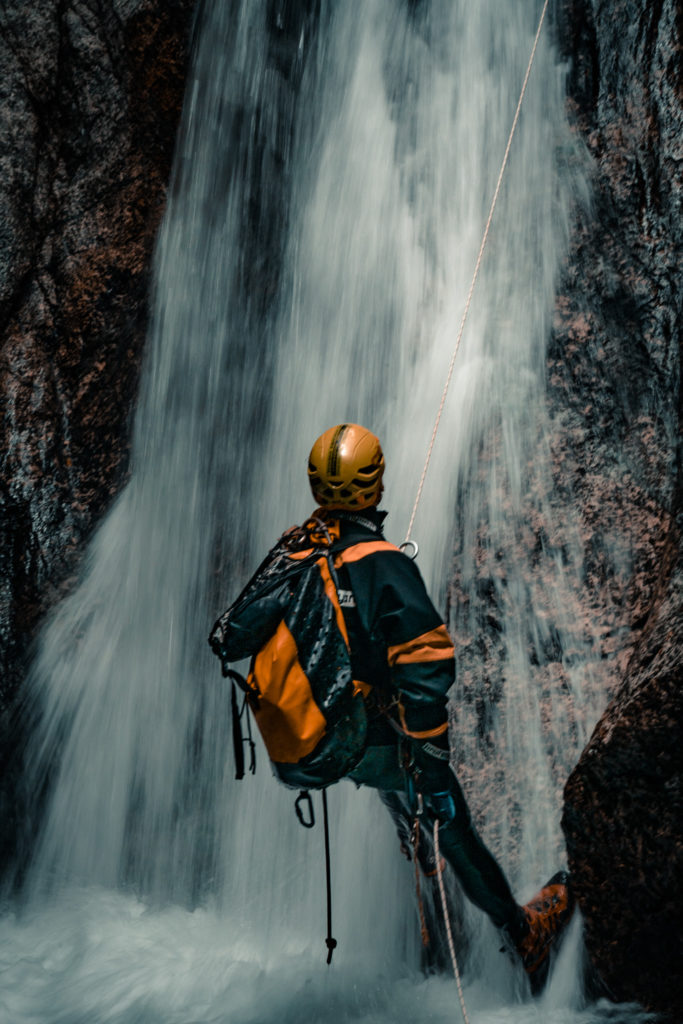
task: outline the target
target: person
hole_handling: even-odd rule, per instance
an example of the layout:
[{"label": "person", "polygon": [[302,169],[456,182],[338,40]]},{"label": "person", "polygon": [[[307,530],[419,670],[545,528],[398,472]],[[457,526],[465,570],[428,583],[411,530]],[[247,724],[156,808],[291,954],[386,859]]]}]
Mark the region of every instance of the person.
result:
[{"label": "person", "polygon": [[[359,424],[341,423],[324,432],[313,444],[308,461],[308,480],[318,507],[305,525],[287,530],[231,607],[216,622],[208,640],[227,675],[237,679],[255,716],[277,776],[286,785],[323,787],[343,777],[377,790],[396,826],[404,851],[410,855],[410,839],[415,838],[414,853],[425,874],[434,875],[437,866],[430,840],[436,820],[439,824],[439,848],[467,896],[506,936],[506,944],[518,953],[534,987],[542,979],[550,948],[571,915],[573,904],[566,873],[560,872],[525,907],[517,904],[503,871],[475,828],[463,791],[451,766],[447,696],[455,678],[455,650],[445,625],[431,601],[416,563],[383,536],[385,513],[378,508],[383,493],[384,457],[378,437]],[[229,662],[251,656],[250,676],[245,680],[228,668]],[[322,542],[326,554],[315,563],[321,570],[306,577],[302,569],[318,556]],[[292,590],[292,565],[307,582]],[[241,754],[243,741],[239,736],[235,750]]]},{"label": "person", "polygon": [[[520,956],[527,973],[533,978],[547,961],[550,946],[573,911],[567,875],[559,872],[526,907],[517,904],[504,872],[475,829],[465,796],[451,765],[447,696],[455,677],[454,648],[444,622],[431,601],[416,563],[384,539],[383,526],[387,513],[378,509],[383,492],[384,457],[378,437],[358,424],[342,423],[327,430],[314,442],[308,461],[308,480],[318,508],[314,515],[324,520],[333,535],[339,538],[339,553],[336,557],[340,602],[347,630],[354,679],[363,682],[368,725],[366,749],[359,763],[346,776],[357,784],[375,788],[390,812],[404,846],[418,793],[422,800],[428,833],[435,819],[439,821],[439,846],[468,899],[486,914]],[[427,869],[428,853],[420,860]]]}]

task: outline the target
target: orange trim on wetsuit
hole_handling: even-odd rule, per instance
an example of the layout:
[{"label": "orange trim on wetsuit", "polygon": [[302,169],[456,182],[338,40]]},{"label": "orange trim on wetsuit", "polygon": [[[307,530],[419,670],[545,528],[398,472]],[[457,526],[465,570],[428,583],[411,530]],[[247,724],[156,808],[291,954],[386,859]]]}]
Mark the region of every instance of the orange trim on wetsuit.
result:
[{"label": "orange trim on wetsuit", "polygon": [[401,727],[406,736],[415,739],[429,739],[444,735],[448,731],[449,725],[448,720],[433,728],[425,730],[410,730],[406,724],[405,715],[405,710],[401,701],[398,704],[399,719]]},{"label": "orange trim on wetsuit", "polygon": [[389,551],[400,552],[399,548],[387,541],[365,541],[350,546],[337,554],[335,558],[335,567],[338,568],[342,565],[359,561],[367,556],[380,551]]},{"label": "orange trim on wetsuit", "polygon": [[454,647],[445,625],[442,624],[437,628],[424,633],[406,642],[388,647],[387,656],[389,665],[393,667],[396,664],[418,663],[432,661],[446,660],[454,657]]}]

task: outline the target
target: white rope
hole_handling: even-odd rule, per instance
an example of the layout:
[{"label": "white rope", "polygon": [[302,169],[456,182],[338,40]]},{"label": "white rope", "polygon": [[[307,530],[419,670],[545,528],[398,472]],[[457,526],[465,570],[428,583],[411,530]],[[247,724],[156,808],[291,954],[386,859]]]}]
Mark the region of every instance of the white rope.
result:
[{"label": "white rope", "polygon": [[449,913],[443,880],[443,876],[439,846],[439,823],[437,818],[434,823],[434,844],[436,860],[438,881],[444,919],[446,927],[449,949],[461,1007],[462,1014],[465,1024],[470,1024],[465,1003],[452,933]]},{"label": "white rope", "polygon": [[482,260],[509,155],[520,113],[549,1],[545,0],[518,102],[488,216],[474,271],[449,367],[446,380],[431,437],[404,543],[409,541],[414,523],[441,418],[450,384],[456,359],[462,338]]}]

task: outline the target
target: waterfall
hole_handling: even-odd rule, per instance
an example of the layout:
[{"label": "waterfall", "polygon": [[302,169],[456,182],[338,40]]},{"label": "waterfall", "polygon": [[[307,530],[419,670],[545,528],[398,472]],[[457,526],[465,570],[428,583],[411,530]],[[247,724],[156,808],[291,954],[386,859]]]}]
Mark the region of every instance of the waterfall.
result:
[{"label": "waterfall", "polygon": [[[298,828],[289,793],[272,780],[262,747],[257,777],[234,783],[227,690],[205,640],[211,625],[282,530],[309,515],[305,460],[313,438],[336,421],[358,421],[378,433],[385,449],[389,539],[403,538],[541,5],[509,0],[426,0],[302,3],[293,29],[275,3],[205,3],[199,45],[188,89],[171,192],[157,250],[151,326],[135,422],[130,481],[90,544],[80,586],[56,611],[43,634],[29,682],[26,713],[36,722],[28,759],[32,790],[46,793],[42,827],[25,885],[24,924],[5,922],[0,943],[36,949],[31,996],[14,994],[14,1020],[109,1021],[413,1019],[427,1000],[435,1020],[452,1019],[454,995],[447,979],[420,980],[411,875],[374,794],[343,783],[330,791],[337,972],[323,977],[324,880],[321,836]],[[572,144],[564,115],[564,75],[544,32],[416,524],[420,566],[435,600],[445,610],[454,548],[464,593],[475,583],[471,558],[482,516],[490,525],[492,551],[519,534],[528,459],[544,430],[544,352],[577,180],[564,166]],[[538,782],[517,793],[522,843],[508,844],[502,810],[496,847],[515,885],[536,883],[561,853],[552,775],[534,696],[526,686],[522,634],[544,632],[527,599],[527,566],[510,560],[505,586],[521,595],[501,625],[510,640],[505,672],[526,715],[508,714],[496,737],[511,764],[523,761]],[[499,966],[486,983],[503,1003],[515,991],[509,973]],[[464,715],[453,738],[476,759]],[[21,976],[21,953],[8,970],[10,985]],[[450,623],[459,634],[469,626],[453,609]],[[569,762],[576,758],[578,738],[565,737]],[[49,952],[58,934],[63,954]]]}]

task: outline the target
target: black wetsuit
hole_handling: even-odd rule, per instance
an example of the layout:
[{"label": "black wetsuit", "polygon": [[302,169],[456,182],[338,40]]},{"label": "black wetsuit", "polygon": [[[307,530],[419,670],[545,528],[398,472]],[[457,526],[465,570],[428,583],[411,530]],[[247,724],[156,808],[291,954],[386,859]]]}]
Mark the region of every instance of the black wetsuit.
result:
[{"label": "black wetsuit", "polygon": [[383,538],[382,524],[386,514],[371,508],[358,513],[338,512],[340,528],[336,564],[342,609],[349,636],[354,678],[369,686],[366,698],[369,718],[368,745],[364,757],[349,777],[355,782],[378,789],[397,826],[400,836],[405,839],[409,806],[406,754],[414,760],[416,784],[424,797],[428,818],[439,817],[440,848],[470,900],[489,915],[493,923],[514,935],[519,927],[521,913],[503,872],[474,827],[462,789],[448,762],[447,693],[455,678],[454,650],[446,629],[430,599],[416,564]]}]

